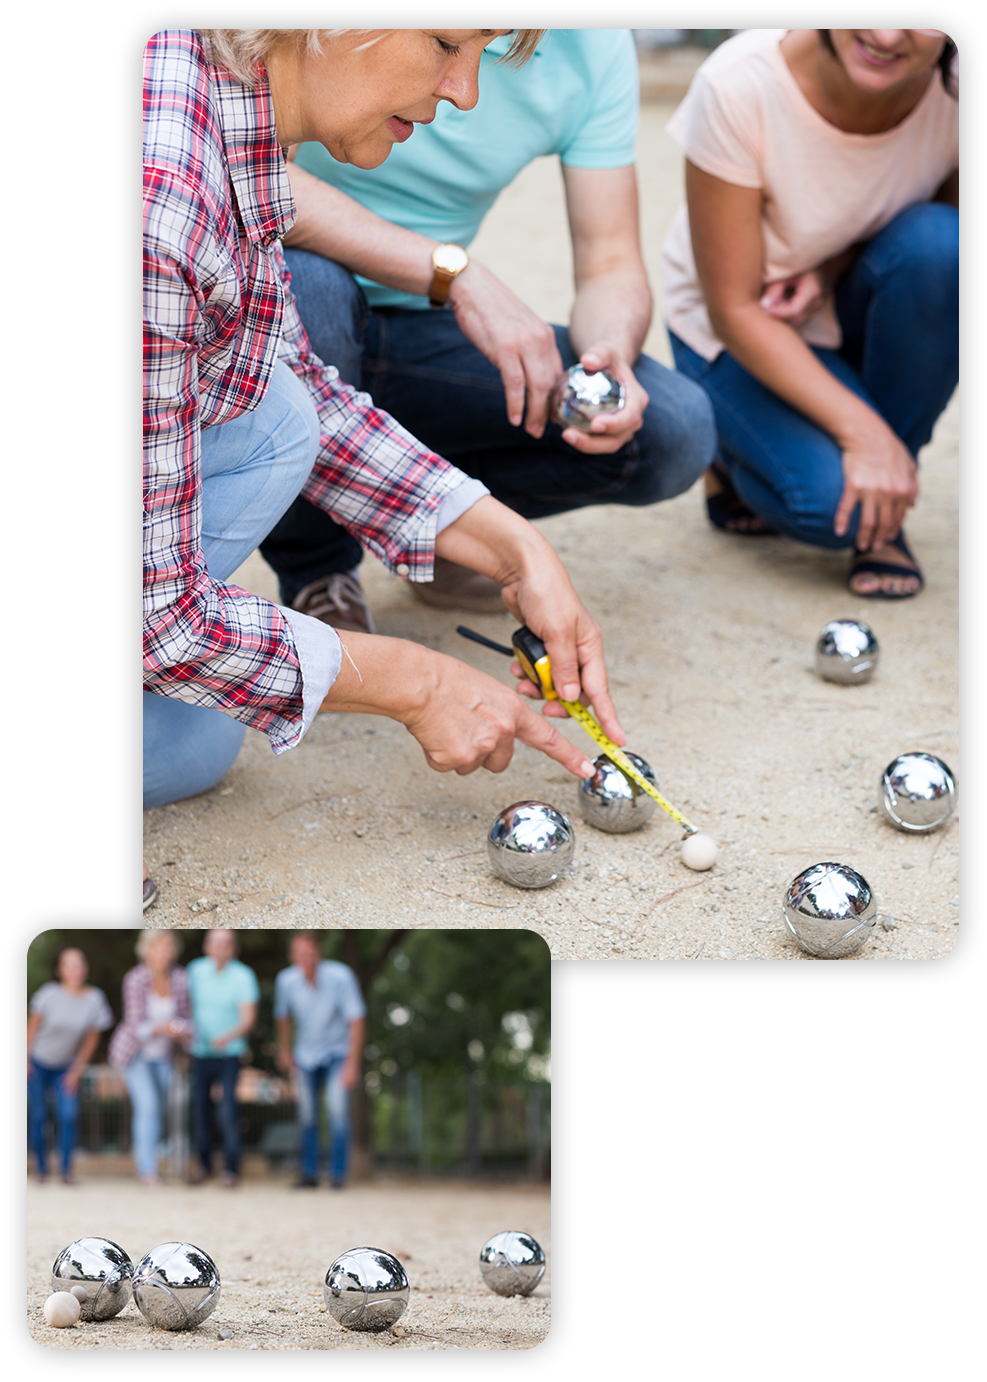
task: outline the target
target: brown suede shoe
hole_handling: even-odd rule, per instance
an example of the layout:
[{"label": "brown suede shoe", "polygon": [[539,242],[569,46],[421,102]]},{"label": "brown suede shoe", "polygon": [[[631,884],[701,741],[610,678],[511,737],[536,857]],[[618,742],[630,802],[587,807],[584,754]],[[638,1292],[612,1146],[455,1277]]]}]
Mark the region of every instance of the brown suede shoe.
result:
[{"label": "brown suede shoe", "polygon": [[338,630],[374,634],[376,629],[359,580],[351,573],[337,573],[321,578],[307,586],[296,596],[292,608],[326,623]]},{"label": "brown suede shoe", "polygon": [[410,582],[411,590],[419,601],[430,606],[476,613],[503,613],[506,609],[501,594],[501,588],[494,580],[436,555],[434,562],[434,577],[431,583]]}]

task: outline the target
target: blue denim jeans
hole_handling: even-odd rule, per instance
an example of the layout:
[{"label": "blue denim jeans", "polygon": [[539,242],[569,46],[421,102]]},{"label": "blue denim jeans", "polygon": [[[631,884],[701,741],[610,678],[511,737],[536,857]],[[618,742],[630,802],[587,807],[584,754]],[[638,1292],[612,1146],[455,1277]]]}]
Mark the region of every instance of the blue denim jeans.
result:
[{"label": "blue denim jeans", "polygon": [[[642,429],[618,453],[596,456],[583,455],[561,439],[562,429],[552,421],[540,440],[509,424],[500,372],[462,333],[451,310],[370,309],[351,275],[335,262],[305,251],[286,251],[299,311],[317,356],[338,368],[344,381],[361,387],[423,443],[484,484],[506,505],[531,520],[596,504],[651,505],[687,490],[709,465],[716,445],[712,413],[705,395],[688,380],[642,354],[633,371],[650,398]],[[279,576],[283,601],[289,603],[303,586],[321,576],[354,568],[361,556],[359,544],[321,511],[299,498],[260,547],[265,558]],[[565,368],[577,362],[566,327],[553,327]]]},{"label": "blue denim jeans", "polygon": [[137,1055],[125,1069],[124,1073],[132,1108],[131,1131],[134,1160],[138,1174],[143,1177],[155,1177],[158,1173],[158,1148],[161,1143],[166,1122],[167,1101],[173,1074],[172,1062],[166,1059],[149,1060]]},{"label": "blue denim jeans", "polygon": [[62,1175],[70,1174],[72,1156],[75,1148],[79,1101],[78,1093],[70,1093],[65,1086],[63,1077],[69,1067],[53,1068],[44,1066],[32,1060],[28,1083],[28,1093],[31,1145],[40,1175],[47,1175],[48,1141],[47,1137],[49,1093],[54,1092],[57,1130],[57,1143]]},{"label": "blue denim jeans", "polygon": [[241,1063],[238,1056],[193,1057],[191,1061],[192,1103],[196,1154],[204,1171],[211,1175],[213,1158],[212,1086],[218,1080],[221,1085],[219,1119],[223,1137],[225,1169],[234,1174],[239,1174],[241,1142],[235,1096],[237,1078]]},{"label": "blue denim jeans", "polygon": [[[958,381],[958,211],[944,204],[928,203],[906,208],[869,242],[836,286],[835,303],[844,338],[840,351],[814,348],[814,353],[831,373],[878,412],[917,459]],[[843,488],[842,452],[832,437],[758,381],[725,351],[714,362],[706,361],[670,332],[677,368],[701,384],[709,394],[716,415],[719,455],[742,502],[778,531],[796,540],[830,549],[853,547],[859,518],[858,505],[846,535],[838,538],[832,526]]]},{"label": "blue denim jeans", "polygon": [[[266,395],[254,410],[201,433],[202,543],[207,570],[214,581],[226,581],[278,521],[307,480],[319,449],[319,422],[311,396],[291,369],[279,360]],[[143,696],[144,801],[145,810],[201,793],[219,781],[233,764],[244,738],[245,724],[218,710],[196,706],[169,697],[145,692]]]},{"label": "blue denim jeans", "polygon": [[319,1134],[319,1120],[320,1102],[324,1096],[330,1123],[330,1140],[328,1162],[328,1171],[331,1182],[343,1182],[347,1170],[350,1138],[349,1093],[341,1079],[344,1057],[339,1057],[309,1071],[297,1067],[298,1116],[300,1129],[300,1171],[305,1178],[317,1179],[320,1155]]}]

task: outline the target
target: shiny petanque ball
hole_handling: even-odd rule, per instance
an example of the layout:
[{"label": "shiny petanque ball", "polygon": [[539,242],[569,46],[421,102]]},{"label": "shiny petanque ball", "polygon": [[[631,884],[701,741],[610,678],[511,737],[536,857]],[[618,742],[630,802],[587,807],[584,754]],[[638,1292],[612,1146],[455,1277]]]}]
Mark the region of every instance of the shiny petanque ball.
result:
[{"label": "shiny petanque ball", "polygon": [[898,756],[885,768],[881,782],[881,799],[884,815],[899,830],[912,833],[924,833],[934,830],[948,819],[955,807],[956,787],[954,775],[941,759],[925,752],[913,752]]},{"label": "shiny petanque ball", "polygon": [[857,952],[872,934],[877,922],[877,900],[866,880],[849,866],[831,862],[824,862],[812,866],[796,876],[788,888],[783,901],[783,914],[786,928],[801,950],[818,958],[842,958]]},{"label": "shiny petanque ball", "polygon": [[82,1321],[100,1321],[115,1317],[131,1300],[133,1263],[126,1251],[111,1240],[99,1237],[83,1237],[67,1245],[57,1256],[52,1267],[51,1289],[54,1293],[65,1292],[75,1295],[80,1304]]},{"label": "shiny petanque ball", "polygon": [[533,801],[522,801],[511,805],[499,813],[487,836],[487,852],[493,870],[503,880],[517,887],[533,889],[544,887],[554,882],[569,865],[573,857],[575,837],[572,825],[563,813],[548,803]]},{"label": "shiny petanque ball", "polygon": [[[578,797],[580,813],[588,824],[608,833],[628,833],[642,827],[655,811],[656,802],[615,764],[604,753],[593,759],[594,774],[580,782]],[[658,782],[653,770],[645,760],[625,749],[626,755],[642,775],[657,788]]]},{"label": "shiny petanque ball", "polygon": [[609,371],[588,372],[579,363],[569,369],[556,384],[552,398],[552,413],[563,428],[573,427],[589,432],[592,420],[600,414],[616,412],[625,406],[625,390],[621,382]]},{"label": "shiny petanque ball", "polygon": [[350,1330],[377,1332],[391,1328],[401,1318],[409,1303],[410,1285],[405,1269],[397,1258],[383,1250],[370,1247],[358,1247],[342,1253],[329,1267],[323,1285],[323,1296],[327,1311],[338,1324]]},{"label": "shiny petanque ball", "polygon": [[823,679],[842,684],[861,684],[870,679],[879,662],[879,643],[871,628],[865,622],[848,619],[833,620],[823,628],[816,643],[815,656],[816,670]]},{"label": "shiny petanque ball", "polygon": [[196,1328],[211,1314],[220,1298],[220,1277],[215,1262],[203,1250],[188,1242],[170,1241],[155,1247],[143,1257],[134,1269],[133,1288],[135,1302],[147,1322],[153,1326],[172,1331]]},{"label": "shiny petanque ball", "polygon": [[517,1295],[527,1296],[536,1288],[546,1269],[546,1258],[543,1249],[531,1235],[520,1231],[503,1231],[490,1238],[481,1249],[479,1263],[481,1274],[486,1285],[497,1294],[506,1297]]}]

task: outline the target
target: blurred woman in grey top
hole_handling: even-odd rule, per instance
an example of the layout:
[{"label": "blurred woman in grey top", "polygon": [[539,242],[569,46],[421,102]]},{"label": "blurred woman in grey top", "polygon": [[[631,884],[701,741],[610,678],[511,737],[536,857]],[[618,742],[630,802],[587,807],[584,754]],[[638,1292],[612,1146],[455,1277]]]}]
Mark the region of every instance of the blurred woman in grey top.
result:
[{"label": "blurred woman in grey top", "polygon": [[62,1182],[73,1185],[72,1164],[78,1116],[78,1088],[81,1074],[94,1053],[101,1032],[113,1025],[113,1015],[103,991],[87,983],[89,968],[85,953],[77,947],[64,947],[55,958],[54,979],[42,985],[31,998],[27,1032],[27,1067],[31,1144],[36,1160],[38,1181],[47,1180],[47,1117],[49,1093],[54,1092]]},{"label": "blurred woman in grey top", "polygon": [[322,1094],[326,1100],[331,1127],[328,1169],[331,1187],[343,1187],[349,1155],[349,1093],[358,1078],[360,1056],[364,1038],[366,1009],[356,977],[348,965],[323,959],[318,931],[296,933],[288,947],[291,966],[276,975],[274,1009],[278,1038],[278,1063],[283,1072],[295,1074],[301,1139],[299,1187],[317,1186],[319,1151],[319,1105]]},{"label": "blurred woman in grey top", "polygon": [[152,1188],[162,1185],[158,1168],[158,1148],[164,1127],[167,1099],[173,1076],[174,1060],[178,1044],[188,1045],[192,1033],[188,987],[184,969],[178,965],[179,943],[173,931],[142,932],[135,947],[140,963],[126,973],[122,983],[124,1015],[110,1042],[109,1055],[111,1063],[123,1072],[132,1104],[132,1143],[138,1175],[144,1184]]}]

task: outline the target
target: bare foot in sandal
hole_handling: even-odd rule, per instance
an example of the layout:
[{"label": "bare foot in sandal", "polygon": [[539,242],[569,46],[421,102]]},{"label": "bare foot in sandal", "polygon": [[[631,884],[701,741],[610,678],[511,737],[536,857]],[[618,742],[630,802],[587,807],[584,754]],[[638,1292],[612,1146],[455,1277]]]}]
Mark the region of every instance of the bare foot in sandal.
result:
[{"label": "bare foot in sandal", "polygon": [[881,599],[904,599],[916,595],[924,587],[924,577],[904,538],[904,533],[899,532],[898,536],[886,544],[877,552],[859,552],[854,555],[847,583],[850,592],[864,598]]},{"label": "bare foot in sandal", "polygon": [[743,502],[737,494],[724,467],[715,461],[706,471],[704,477],[704,488],[707,512],[710,522],[721,530],[743,535],[756,536],[774,535],[775,531]]}]

